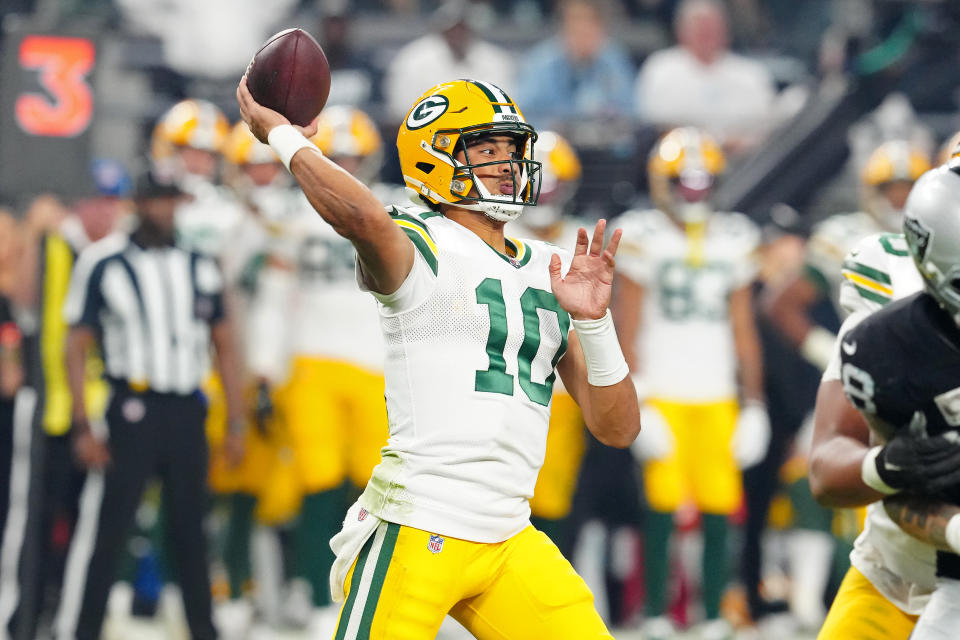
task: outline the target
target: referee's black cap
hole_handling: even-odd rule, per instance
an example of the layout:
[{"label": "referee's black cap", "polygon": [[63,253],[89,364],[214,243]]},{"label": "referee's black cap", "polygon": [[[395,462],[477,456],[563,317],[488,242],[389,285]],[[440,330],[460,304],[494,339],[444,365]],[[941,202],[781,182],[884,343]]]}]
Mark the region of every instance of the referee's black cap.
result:
[{"label": "referee's black cap", "polygon": [[138,200],[169,197],[174,198],[188,195],[172,180],[159,175],[154,169],[148,168],[141,171],[136,177],[133,192],[133,197]]}]

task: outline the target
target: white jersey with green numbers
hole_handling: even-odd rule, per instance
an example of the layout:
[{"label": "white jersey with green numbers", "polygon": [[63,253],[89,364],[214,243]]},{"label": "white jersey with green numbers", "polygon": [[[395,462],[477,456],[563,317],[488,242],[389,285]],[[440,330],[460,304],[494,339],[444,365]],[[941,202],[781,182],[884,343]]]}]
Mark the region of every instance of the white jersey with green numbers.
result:
[{"label": "white jersey with green numbers", "polygon": [[884,231],[870,214],[862,212],[834,214],[819,223],[813,229],[807,244],[806,269],[808,276],[832,302],[839,313],[843,311],[840,305],[840,291],[843,280],[842,267],[846,256],[857,243],[864,238]]},{"label": "white jersey with green numbers", "polygon": [[389,295],[376,294],[385,344],[386,398],[390,438],[360,500],[364,508],[384,520],[476,542],[500,542],[526,527],[530,514],[529,503],[544,456],[555,366],[566,350],[570,319],[551,291],[548,266],[552,254],[559,253],[567,269],[570,253],[538,241],[507,240],[512,256],[500,254],[471,231],[437,213],[417,208],[392,208],[392,217],[414,243],[417,258],[409,275],[397,291]]},{"label": "white jersey with green numbers", "polygon": [[[856,540],[850,561],[886,599],[908,614],[916,615],[921,612],[936,585],[934,549],[903,532],[887,515],[881,502],[868,505],[864,529]],[[840,292],[841,305],[851,316],[844,330],[864,316],[881,308],[889,302],[912,295],[922,289],[922,280],[909,253],[903,234],[884,233],[871,235],[858,242],[844,259]],[[824,380],[840,379],[839,350],[824,373]]]},{"label": "white jersey with green numbers", "polygon": [[664,213],[656,210],[626,212],[614,223],[624,231],[617,257],[617,270],[645,289],[637,342],[638,367],[651,397],[684,402],[710,402],[737,397],[736,375],[737,365],[729,308],[729,297],[732,292],[750,283],[756,274],[755,253],[759,240],[758,228],[744,215],[733,213],[711,213],[701,240],[693,239]]}]

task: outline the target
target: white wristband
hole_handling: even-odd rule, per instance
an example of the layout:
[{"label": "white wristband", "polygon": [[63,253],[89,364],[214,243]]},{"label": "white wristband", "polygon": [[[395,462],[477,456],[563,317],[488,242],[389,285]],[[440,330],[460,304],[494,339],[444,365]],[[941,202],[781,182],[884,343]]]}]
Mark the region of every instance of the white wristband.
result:
[{"label": "white wristband", "polygon": [[287,124],[274,127],[268,134],[268,142],[289,172],[290,168],[290,163],[293,157],[300,149],[309,148],[319,153],[321,153],[314,143],[309,140],[292,125]]},{"label": "white wristband", "polygon": [[945,537],[948,544],[953,550],[956,553],[960,554],[960,513],[951,517],[945,529]]},{"label": "white wristband", "polygon": [[879,475],[876,464],[876,459],[882,448],[881,446],[875,446],[868,451],[863,460],[861,466],[861,477],[864,483],[869,487],[885,495],[891,495],[899,492],[898,490],[886,484]]},{"label": "white wristband", "polygon": [[836,336],[830,331],[818,326],[813,326],[808,332],[800,347],[800,351],[804,358],[816,366],[822,371],[826,369],[829,363],[835,349]]},{"label": "white wristband", "polygon": [[587,367],[588,382],[595,386],[611,386],[621,381],[630,373],[618,341],[615,329],[609,309],[607,309],[605,315],[599,319],[587,320],[572,319],[573,326],[579,338]]}]

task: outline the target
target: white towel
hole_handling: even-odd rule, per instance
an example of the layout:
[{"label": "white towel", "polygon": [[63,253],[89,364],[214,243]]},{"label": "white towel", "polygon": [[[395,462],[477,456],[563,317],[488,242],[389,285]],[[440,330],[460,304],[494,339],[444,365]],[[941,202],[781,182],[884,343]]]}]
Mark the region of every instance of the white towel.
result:
[{"label": "white towel", "polygon": [[360,551],[382,520],[363,508],[358,501],[351,506],[346,515],[341,531],[330,540],[330,546],[336,557],[331,569],[330,578],[330,590],[333,601],[339,603],[346,599],[344,588],[347,575],[351,567],[358,556]]}]

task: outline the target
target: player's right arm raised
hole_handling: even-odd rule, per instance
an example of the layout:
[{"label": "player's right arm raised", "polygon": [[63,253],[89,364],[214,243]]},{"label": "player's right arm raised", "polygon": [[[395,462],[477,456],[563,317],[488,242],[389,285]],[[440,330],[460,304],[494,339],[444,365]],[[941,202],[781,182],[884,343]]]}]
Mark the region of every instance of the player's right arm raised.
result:
[{"label": "player's right arm raised", "polygon": [[[401,229],[391,219],[384,206],[365,185],[325,157],[306,139],[315,133],[315,122],[306,128],[293,125],[281,114],[257,103],[248,91],[245,76],[238,85],[237,96],[243,118],[258,139],[271,145],[288,167],[316,212],[339,233],[352,242],[356,249],[364,275],[366,285],[376,293],[389,294],[397,290],[409,273],[414,261],[414,246]],[[293,150],[289,157],[284,157],[284,145]],[[298,148],[298,134],[304,138],[305,144]]]}]

